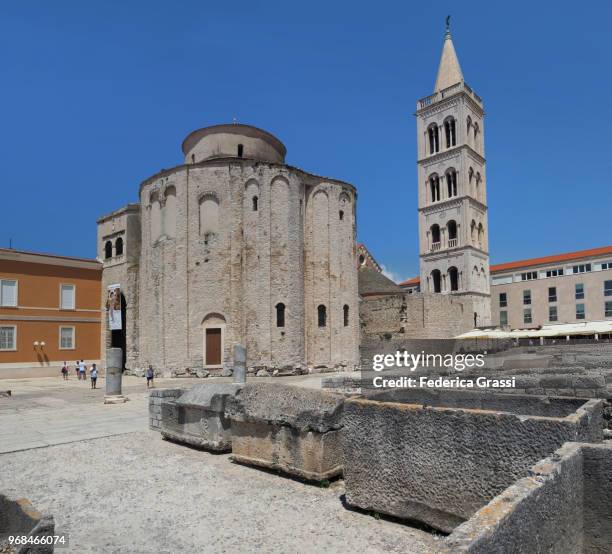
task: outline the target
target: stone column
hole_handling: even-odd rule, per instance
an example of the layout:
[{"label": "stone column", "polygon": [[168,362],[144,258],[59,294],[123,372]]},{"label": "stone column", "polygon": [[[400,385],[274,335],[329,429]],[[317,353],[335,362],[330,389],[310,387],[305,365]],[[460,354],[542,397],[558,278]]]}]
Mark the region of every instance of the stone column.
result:
[{"label": "stone column", "polygon": [[128,399],[122,395],[122,369],[123,353],[121,348],[108,348],[106,352],[105,394],[104,401],[105,404],[125,403]]},{"label": "stone column", "polygon": [[234,348],[234,356],[233,379],[234,383],[246,383],[246,350],[244,346],[237,344]]}]

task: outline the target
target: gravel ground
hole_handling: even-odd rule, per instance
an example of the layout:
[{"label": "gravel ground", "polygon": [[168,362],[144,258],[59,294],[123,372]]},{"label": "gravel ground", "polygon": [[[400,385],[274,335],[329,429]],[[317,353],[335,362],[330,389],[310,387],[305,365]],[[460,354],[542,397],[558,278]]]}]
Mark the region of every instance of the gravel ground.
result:
[{"label": "gravel ground", "polygon": [[70,547],[55,552],[154,553],[203,552],[369,552],[432,553],[441,538],[424,531],[345,509],[339,499],[344,492],[343,481],[337,481],[329,488],[320,488],[258,470],[231,463],[226,455],[213,455],[162,440],[158,433],[146,431],[0,455],[0,490],[9,497],[27,497],[38,510],[55,516],[57,533],[69,533]]}]

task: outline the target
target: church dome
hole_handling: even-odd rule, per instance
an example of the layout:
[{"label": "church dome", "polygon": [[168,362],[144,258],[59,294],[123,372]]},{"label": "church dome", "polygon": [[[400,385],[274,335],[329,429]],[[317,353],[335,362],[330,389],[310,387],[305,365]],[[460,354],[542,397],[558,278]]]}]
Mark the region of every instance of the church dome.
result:
[{"label": "church dome", "polygon": [[285,147],[281,141],[271,134],[261,129],[249,125],[239,124],[222,124],[195,130],[186,137],[182,144],[182,150],[185,156],[185,163],[189,164],[217,158],[242,158],[253,159],[275,163],[284,163],[286,151]]}]

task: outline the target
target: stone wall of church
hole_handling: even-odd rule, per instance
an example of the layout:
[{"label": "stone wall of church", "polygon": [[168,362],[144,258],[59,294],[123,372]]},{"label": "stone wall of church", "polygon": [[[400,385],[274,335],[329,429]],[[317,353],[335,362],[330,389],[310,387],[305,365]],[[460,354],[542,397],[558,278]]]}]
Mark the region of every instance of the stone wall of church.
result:
[{"label": "stone wall of church", "polygon": [[[355,191],[350,185],[324,180],[288,166],[264,162],[219,160],[179,167],[145,181],[141,187],[142,241],[138,289],[140,304],[138,370],[150,363],[166,372],[206,367],[204,333],[207,326],[222,327],[223,366],[231,366],[233,345],[240,342],[247,346],[247,365],[277,368],[299,365],[356,365],[358,361],[358,329],[357,273],[355,259]],[[276,326],[279,304],[284,305],[284,327]],[[325,305],[325,325],[319,326],[318,308]]]}]

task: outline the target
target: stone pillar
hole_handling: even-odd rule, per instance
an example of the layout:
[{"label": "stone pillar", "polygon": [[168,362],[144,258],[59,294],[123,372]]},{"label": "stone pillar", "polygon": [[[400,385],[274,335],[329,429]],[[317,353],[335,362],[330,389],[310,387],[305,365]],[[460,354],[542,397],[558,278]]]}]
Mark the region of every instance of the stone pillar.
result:
[{"label": "stone pillar", "polygon": [[122,367],[123,353],[121,348],[108,348],[106,352],[105,393],[104,404],[111,404],[126,402],[127,398],[122,395]]},{"label": "stone pillar", "polygon": [[234,348],[234,356],[233,379],[234,383],[246,383],[246,350],[244,346],[237,344]]}]

